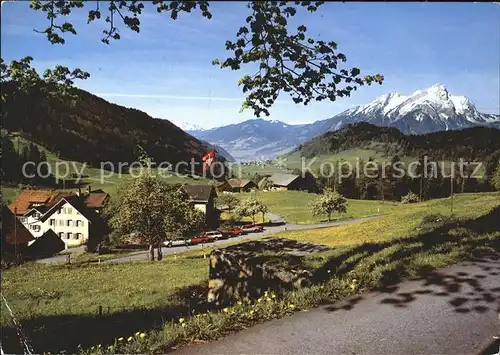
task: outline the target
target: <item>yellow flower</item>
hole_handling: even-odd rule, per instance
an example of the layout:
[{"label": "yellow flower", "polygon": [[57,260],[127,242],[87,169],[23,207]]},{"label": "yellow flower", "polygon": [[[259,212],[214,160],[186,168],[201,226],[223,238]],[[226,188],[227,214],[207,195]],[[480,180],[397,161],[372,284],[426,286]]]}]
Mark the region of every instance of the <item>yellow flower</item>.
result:
[{"label": "yellow flower", "polygon": [[268,291],[265,291],[264,296],[268,296]]},{"label": "yellow flower", "polygon": [[182,323],[181,326],[184,327],[187,325],[184,323]]},{"label": "yellow flower", "polygon": [[295,305],[291,304],[289,306],[290,309],[295,309]]},{"label": "yellow flower", "polygon": [[253,315],[254,311],[252,310],[248,313],[251,315]]},{"label": "yellow flower", "polygon": [[270,302],[271,300],[271,298],[267,297],[266,296],[266,301]]},{"label": "yellow flower", "polygon": [[184,318],[180,318],[179,321],[179,323],[182,323],[186,320]]},{"label": "yellow flower", "polygon": [[242,302],[240,301],[237,302],[238,305],[242,305]]},{"label": "yellow flower", "polygon": [[276,296],[277,295],[273,294],[272,293],[271,298],[275,299],[273,298],[276,298]]},{"label": "yellow flower", "polygon": [[125,338],[122,337],[118,338],[118,342],[119,340],[120,342],[124,340],[124,339]]},{"label": "yellow flower", "polygon": [[259,304],[262,300],[262,298],[259,298],[257,301]]},{"label": "yellow flower", "polygon": [[142,339],[146,337],[146,334],[144,333],[142,333],[138,336]]},{"label": "yellow flower", "polygon": [[135,336],[139,336],[140,332],[137,332],[136,331]]},{"label": "yellow flower", "polygon": [[224,308],[223,311],[224,313],[228,313],[228,308]]},{"label": "yellow flower", "polygon": [[128,340],[130,343],[133,339],[133,338],[132,336],[128,337],[127,341]]}]

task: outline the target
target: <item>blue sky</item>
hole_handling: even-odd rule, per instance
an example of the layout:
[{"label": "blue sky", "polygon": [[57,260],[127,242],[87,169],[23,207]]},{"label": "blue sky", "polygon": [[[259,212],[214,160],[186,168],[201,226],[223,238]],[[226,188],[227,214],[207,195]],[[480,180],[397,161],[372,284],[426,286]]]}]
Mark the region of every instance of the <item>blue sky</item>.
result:
[{"label": "blue sky", "polygon": [[[40,70],[58,64],[81,68],[91,73],[91,78],[76,85],[115,103],[143,110],[155,117],[195,124],[208,128],[240,122],[254,117],[250,111],[239,112],[243,96],[236,82],[246,72],[244,67],[241,71],[222,70],[211,65],[212,58],[226,58],[224,41],[235,38],[235,33],[244,22],[248,10],[243,2],[212,3],[211,9],[214,16],[212,20],[203,19],[200,13],[181,14],[175,22],[168,15],[147,11],[141,17],[142,26],[140,35],[121,26],[121,40],[105,45],[100,41],[102,29],[106,27],[104,21],[86,25],[86,12],[79,11],[69,17],[78,32],[77,36],[66,34],[66,45],[51,45],[44,36],[32,30],[45,28],[48,23],[43,13],[31,10],[28,2],[2,3],[2,57],[7,61],[29,55],[33,56],[35,65]],[[339,50],[347,55],[349,67],[357,66],[366,74],[382,73],[385,77],[384,85],[361,88],[350,97],[331,102],[314,103],[305,107],[293,104],[284,94],[272,109],[270,118],[290,123],[303,123],[327,118],[346,109],[369,102],[385,93],[395,91],[405,95],[441,82],[453,95],[465,95],[483,112],[500,113],[500,5],[483,3],[326,3],[319,12],[313,14],[302,12],[294,19],[293,25],[305,24],[312,37],[336,41]]]}]

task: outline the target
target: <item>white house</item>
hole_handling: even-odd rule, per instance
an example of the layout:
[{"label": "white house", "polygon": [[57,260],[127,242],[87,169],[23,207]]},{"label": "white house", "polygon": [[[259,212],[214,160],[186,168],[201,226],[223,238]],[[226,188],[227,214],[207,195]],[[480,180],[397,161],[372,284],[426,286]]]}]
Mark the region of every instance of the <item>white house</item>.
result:
[{"label": "white house", "polygon": [[99,215],[92,209],[86,206],[86,196],[81,196],[77,194],[55,192],[50,190],[39,190],[37,191],[29,190],[23,191],[9,208],[14,212],[35,238],[39,238],[46,232],[51,229],[60,237],[67,247],[80,245],[88,241],[92,233],[100,233],[99,229],[102,225]]}]

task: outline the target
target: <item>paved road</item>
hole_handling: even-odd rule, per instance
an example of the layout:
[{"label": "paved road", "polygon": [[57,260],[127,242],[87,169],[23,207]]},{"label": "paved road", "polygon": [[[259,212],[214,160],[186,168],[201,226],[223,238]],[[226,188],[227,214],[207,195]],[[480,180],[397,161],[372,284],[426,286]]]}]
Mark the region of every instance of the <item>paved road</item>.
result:
[{"label": "paved road", "polygon": [[[291,230],[314,229],[340,225],[353,223],[378,217],[378,215],[367,217],[326,223],[312,224],[286,224],[274,226],[267,226],[263,232],[257,233],[251,233],[236,237],[232,237],[228,239],[219,240],[205,245],[205,246],[222,245],[245,239],[261,237],[270,234],[280,232],[285,230]],[[189,247],[184,246],[168,248],[164,247],[162,251],[164,255],[179,253],[194,249],[202,248],[204,246],[198,243],[197,245],[187,246]],[[147,252],[108,260],[104,262],[127,262],[141,260],[147,260]],[[268,213],[267,216],[271,221],[273,223],[279,223],[285,221],[278,215]]]},{"label": "paved road", "polygon": [[335,304],[320,307],[307,312],[300,312],[282,319],[271,321],[234,334],[215,342],[182,347],[174,354],[383,354],[495,354],[499,351],[500,341],[495,341],[493,337],[500,334],[500,253],[470,262],[461,263],[419,279],[410,280],[383,291],[366,293]]},{"label": "paved road", "polygon": [[[217,245],[222,245],[236,241],[251,238],[257,238],[268,234],[280,232],[285,230],[292,230],[313,229],[348,224],[371,219],[378,217],[381,214],[356,219],[344,220],[336,222],[321,223],[315,224],[287,224],[281,216],[271,213],[267,213],[266,217],[270,219],[273,224],[286,223],[284,225],[267,226],[263,232],[246,234],[238,237],[234,237],[206,244],[206,246]],[[102,262],[126,262],[142,260],[147,260],[147,251],[104,261]],[[186,251],[203,247],[203,245],[199,244],[198,245],[173,247],[171,248],[162,247],[163,254],[166,255],[184,252]],[[62,263],[66,262],[66,255],[58,255],[54,257],[36,260],[37,262],[46,263]]]}]

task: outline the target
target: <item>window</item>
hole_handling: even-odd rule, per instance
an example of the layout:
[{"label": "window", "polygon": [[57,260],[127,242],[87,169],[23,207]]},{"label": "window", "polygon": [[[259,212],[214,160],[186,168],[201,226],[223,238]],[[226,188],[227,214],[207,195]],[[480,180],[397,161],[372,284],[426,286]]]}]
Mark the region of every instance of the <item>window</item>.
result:
[{"label": "window", "polygon": [[68,207],[67,209],[67,213],[70,214],[72,213],[72,208]]},{"label": "window", "polygon": [[62,213],[61,212],[61,208],[58,208],[57,211],[58,214]]},{"label": "window", "polygon": [[68,232],[67,235],[67,239],[68,239],[72,238],[72,234],[74,233]]},{"label": "window", "polygon": [[19,217],[20,222],[24,223],[26,221],[26,217]]},{"label": "window", "polygon": [[78,240],[82,238],[82,233],[76,233],[75,239]]},{"label": "window", "polygon": [[83,221],[81,220],[77,220],[76,223],[77,228],[78,227],[82,227],[83,225]]},{"label": "window", "polygon": [[40,217],[40,213],[36,212],[34,213],[33,214],[33,218],[39,218]]},{"label": "window", "polygon": [[67,220],[67,224],[68,228],[69,226],[73,226],[73,221],[71,220]]},{"label": "window", "polygon": [[42,228],[38,225],[34,225],[32,226],[34,231],[37,232],[39,232],[41,229]]},{"label": "window", "polygon": [[64,226],[64,220],[59,220],[59,226]]},{"label": "window", "polygon": [[54,219],[50,219],[49,222],[50,227],[51,226],[55,226],[56,224],[56,220]]},{"label": "window", "polygon": [[62,239],[64,236],[64,232],[60,232],[59,235],[60,238]]}]

